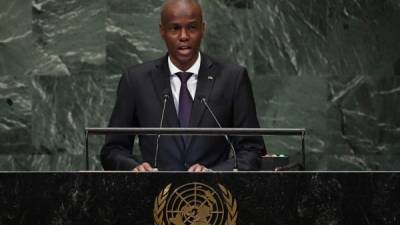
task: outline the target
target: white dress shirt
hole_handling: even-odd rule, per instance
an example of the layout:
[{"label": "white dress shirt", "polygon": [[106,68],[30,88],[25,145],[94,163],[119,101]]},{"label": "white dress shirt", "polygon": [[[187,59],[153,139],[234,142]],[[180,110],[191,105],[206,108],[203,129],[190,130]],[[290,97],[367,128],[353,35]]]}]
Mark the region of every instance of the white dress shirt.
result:
[{"label": "white dress shirt", "polygon": [[193,65],[186,71],[183,71],[176,67],[172,62],[169,56],[168,57],[168,61],[169,69],[171,74],[170,79],[172,93],[175,105],[176,111],[179,116],[179,95],[181,86],[181,82],[180,78],[176,75],[176,73],[181,72],[186,72],[194,74],[188,79],[187,84],[188,89],[193,100],[196,90],[198,78],[198,75],[201,63],[201,56],[200,52],[199,55],[197,59]]}]

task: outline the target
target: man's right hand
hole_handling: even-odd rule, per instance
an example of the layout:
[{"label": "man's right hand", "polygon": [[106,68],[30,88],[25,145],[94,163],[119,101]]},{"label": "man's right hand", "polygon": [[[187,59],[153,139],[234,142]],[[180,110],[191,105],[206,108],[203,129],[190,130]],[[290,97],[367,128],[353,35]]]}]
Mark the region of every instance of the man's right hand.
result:
[{"label": "man's right hand", "polygon": [[153,169],[149,163],[145,162],[137,166],[132,170],[135,172],[152,172],[153,170]]}]

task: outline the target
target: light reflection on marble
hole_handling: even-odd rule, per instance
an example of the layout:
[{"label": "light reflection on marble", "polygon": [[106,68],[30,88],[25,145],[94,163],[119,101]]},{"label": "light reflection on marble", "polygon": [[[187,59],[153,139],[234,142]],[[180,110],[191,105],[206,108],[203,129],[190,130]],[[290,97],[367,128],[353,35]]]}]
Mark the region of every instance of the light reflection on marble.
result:
[{"label": "light reflection on marble", "polygon": [[32,38],[31,23],[31,7],[23,0],[17,0],[13,1],[1,1],[0,4],[0,169],[14,169],[19,168],[24,165],[15,159],[19,155],[23,156],[30,155],[33,151],[31,144],[31,107],[32,107],[30,75],[29,71],[31,67]]},{"label": "light reflection on marble", "polygon": [[[400,52],[400,2],[396,0],[375,1],[363,0],[332,1],[326,0],[268,0],[201,0],[207,24],[207,32],[202,48],[210,55],[227,57],[248,67],[256,99],[259,117],[262,127],[307,127],[307,168],[311,170],[398,170],[400,163],[400,116],[400,81],[399,70]],[[166,49],[158,34],[159,13],[162,0],[141,1],[137,0],[99,0],[77,1],[35,0],[31,2],[7,0],[0,3],[0,148],[0,170],[83,170],[83,128],[89,126],[106,126],[114,103],[115,91],[122,69],[126,66],[143,62],[163,55]],[[267,144],[270,152],[297,155],[300,147],[300,139],[288,137],[266,137]],[[90,145],[92,169],[99,169],[98,156],[103,137],[91,137]]]}]

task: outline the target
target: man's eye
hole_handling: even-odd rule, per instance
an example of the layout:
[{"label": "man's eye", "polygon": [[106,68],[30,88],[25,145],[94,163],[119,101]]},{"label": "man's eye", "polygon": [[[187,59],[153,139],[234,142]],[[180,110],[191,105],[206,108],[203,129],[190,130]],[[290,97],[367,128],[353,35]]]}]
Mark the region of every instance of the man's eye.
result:
[{"label": "man's eye", "polygon": [[190,30],[196,30],[197,28],[197,26],[195,25],[191,25],[187,28]]},{"label": "man's eye", "polygon": [[181,28],[178,26],[174,26],[169,28],[171,29],[169,30],[173,31],[177,31]]}]

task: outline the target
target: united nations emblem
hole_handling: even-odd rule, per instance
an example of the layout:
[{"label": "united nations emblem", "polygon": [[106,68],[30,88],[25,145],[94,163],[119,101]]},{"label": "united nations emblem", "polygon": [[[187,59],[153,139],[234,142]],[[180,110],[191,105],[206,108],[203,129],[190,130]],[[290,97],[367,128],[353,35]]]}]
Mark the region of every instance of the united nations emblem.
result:
[{"label": "united nations emblem", "polygon": [[238,215],[236,199],[232,195],[229,190],[222,185],[218,184],[220,194],[211,187],[202,183],[189,183],[179,187],[174,190],[171,190],[172,184],[168,184],[159,194],[155,200],[153,213],[154,217],[155,225],[236,225],[236,221]]}]

